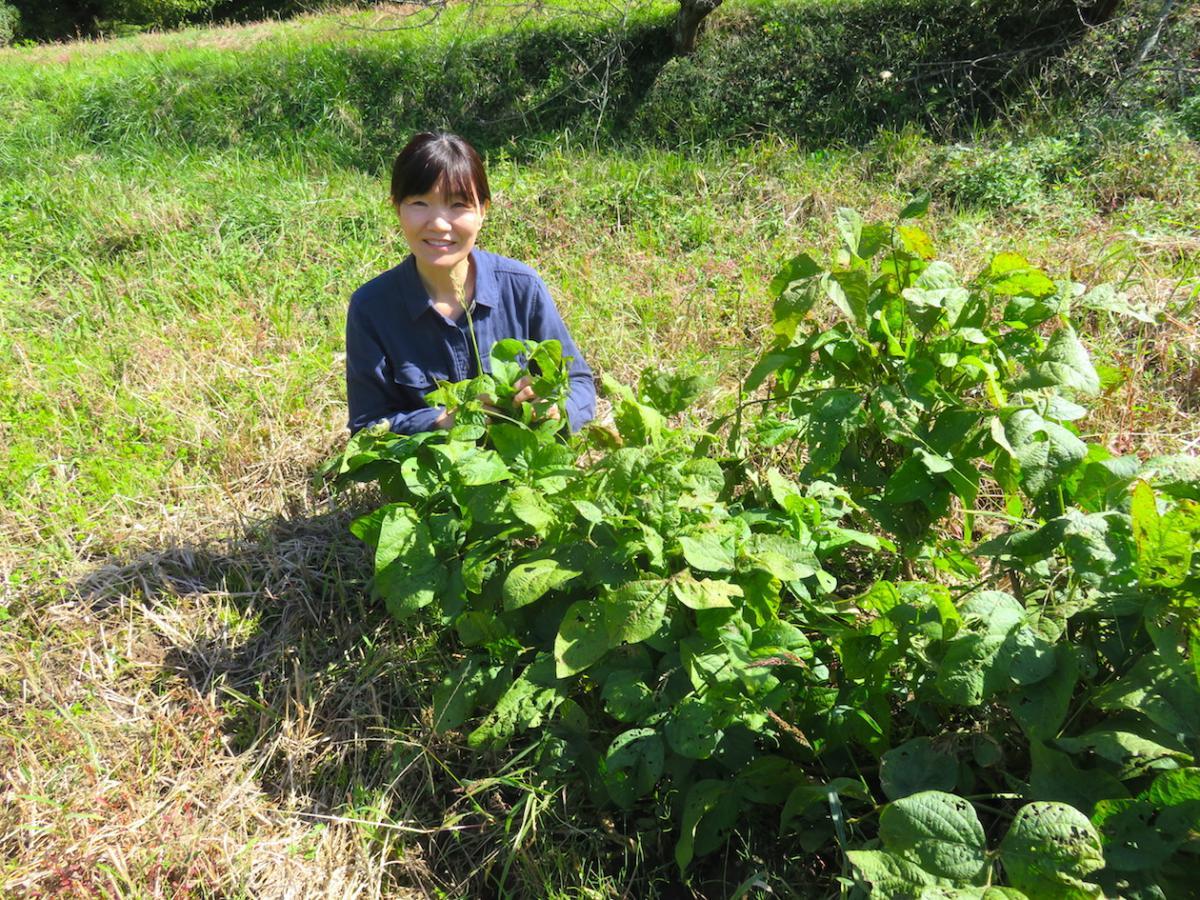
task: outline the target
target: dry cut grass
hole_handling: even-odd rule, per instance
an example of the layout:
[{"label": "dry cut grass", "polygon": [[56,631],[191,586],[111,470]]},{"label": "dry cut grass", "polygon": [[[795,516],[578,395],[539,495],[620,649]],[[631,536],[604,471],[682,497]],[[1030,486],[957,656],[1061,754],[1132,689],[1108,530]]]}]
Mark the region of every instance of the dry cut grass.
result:
[{"label": "dry cut grass", "polygon": [[[265,671],[285,669],[297,650],[288,645],[298,621],[330,613],[311,608],[331,573],[330,539],[345,526],[342,520],[272,535],[263,543],[149,552],[126,564],[104,566],[63,590],[57,601],[44,596],[5,624],[0,680],[5,731],[0,746],[5,791],[0,813],[0,852],[7,895],[116,896],[222,896],[379,895],[386,859],[367,851],[354,825],[323,820],[318,811],[329,806],[295,788],[263,779],[263,769],[273,758],[299,759],[328,739],[307,713],[305,692],[287,693],[276,716],[269,705],[256,700],[261,716],[277,721],[241,749],[229,714],[249,669],[259,681]],[[248,603],[261,604],[277,624],[268,636],[259,632]]]}]

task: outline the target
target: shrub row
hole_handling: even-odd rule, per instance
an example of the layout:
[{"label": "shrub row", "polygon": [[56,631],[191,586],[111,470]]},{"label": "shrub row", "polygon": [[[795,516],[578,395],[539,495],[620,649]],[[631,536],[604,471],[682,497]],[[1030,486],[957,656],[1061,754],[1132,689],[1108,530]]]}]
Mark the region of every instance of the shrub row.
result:
[{"label": "shrub row", "polygon": [[172,28],[187,23],[224,19],[244,20],[274,15],[286,15],[312,8],[316,4],[294,0],[48,0],[11,0],[12,3],[0,2],[0,47],[15,38],[39,41],[70,39],[80,35],[89,36],[146,28]]},{"label": "shrub row", "polygon": [[[428,32],[408,31],[300,44],[269,43],[241,52],[191,50],[123,60],[101,78],[86,69],[73,79],[53,67],[12,76],[74,130],[99,144],[142,138],[199,147],[259,141],[272,145],[301,131],[348,161],[374,168],[400,135],[415,126],[448,125],[493,148],[541,132],[571,129],[673,145],[773,131],[813,145],[864,141],[882,129],[913,123],[946,136],[976,125],[1020,99],[1046,75],[1045,45],[1069,51],[1074,32],[1058,6],[1030,21],[1026,5],[1010,0],[861,1],[830,6],[796,3],[722,9],[695,56],[671,58],[669,6],[646,10],[617,26],[585,16],[521,30],[476,27],[474,39],[455,43]],[[158,23],[250,6],[205,0],[91,0],[93,13]],[[1055,85],[1077,93],[1088,71],[1077,61],[1058,64]],[[29,30],[58,5],[21,10]],[[1195,98],[1174,88],[1173,103],[1194,112]]]}]

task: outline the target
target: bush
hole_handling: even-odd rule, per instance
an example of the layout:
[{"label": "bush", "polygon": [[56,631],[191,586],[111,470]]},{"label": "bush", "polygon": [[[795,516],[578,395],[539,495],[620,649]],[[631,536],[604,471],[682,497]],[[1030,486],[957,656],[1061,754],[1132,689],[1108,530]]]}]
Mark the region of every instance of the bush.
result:
[{"label": "bush", "polygon": [[1192,140],[1200,141],[1200,93],[1186,99],[1182,104],[1178,115],[1178,119],[1181,126]]},{"label": "bush", "polygon": [[9,45],[17,34],[20,18],[18,10],[14,7],[0,0],[0,48]]},{"label": "bush", "polygon": [[[1029,5],[1005,0],[902,0],[866,0],[852,4],[775,4],[727,14],[717,21],[694,55],[669,60],[640,108],[636,125],[657,140],[677,142],[680,138],[694,142],[764,131],[787,133],[810,145],[868,142],[880,129],[900,130],[914,122],[935,134],[953,134],[974,123],[991,118],[1009,100],[1024,91],[1033,66],[1046,45],[1071,39],[1074,23],[1056,17],[1053,8],[1030,20]],[[1024,53],[1030,62],[1024,66],[980,67],[968,61],[1002,56],[1020,59]],[[924,25],[935,19],[940,23],[935,30]]]},{"label": "bush", "polygon": [[129,25],[143,27],[176,27],[186,22],[210,13],[218,0],[101,0],[100,9],[101,18],[114,25]]},{"label": "bush", "polygon": [[1078,176],[1090,152],[1075,136],[1060,137],[1040,137],[1020,142],[1007,142],[999,146],[954,146],[934,155],[929,174],[937,192],[960,205],[993,209],[1035,207],[1045,199],[1048,188]]}]

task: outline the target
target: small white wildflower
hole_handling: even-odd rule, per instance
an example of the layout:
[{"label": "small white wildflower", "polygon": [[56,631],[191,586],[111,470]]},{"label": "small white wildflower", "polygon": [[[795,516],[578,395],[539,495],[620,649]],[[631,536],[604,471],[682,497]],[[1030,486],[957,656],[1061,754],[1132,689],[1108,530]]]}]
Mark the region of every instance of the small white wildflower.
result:
[{"label": "small white wildflower", "polygon": [[893,72],[890,70],[882,70],[879,74],[880,79],[884,81],[890,80],[893,76]]}]

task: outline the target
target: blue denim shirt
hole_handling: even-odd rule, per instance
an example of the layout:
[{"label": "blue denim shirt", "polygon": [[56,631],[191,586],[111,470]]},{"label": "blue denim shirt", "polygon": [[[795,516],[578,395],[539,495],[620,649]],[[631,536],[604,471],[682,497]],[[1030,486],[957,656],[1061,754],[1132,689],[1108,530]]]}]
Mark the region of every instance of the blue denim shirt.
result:
[{"label": "blue denim shirt", "polygon": [[[351,297],[346,324],[346,374],[350,432],[385,419],[394,433],[411,434],[431,430],[443,409],[426,405],[424,398],[440,380],[460,381],[478,374],[465,315],[454,323],[436,311],[419,277],[414,257],[410,255],[405,261],[361,286]],[[595,388],[591,371],[566,329],[543,281],[532,268],[514,260],[476,248],[470,252],[475,268],[475,291],[472,315],[480,353],[486,368],[492,344],[506,338],[561,340],[564,355],[572,357],[567,410],[571,428],[577,430],[595,415]]]}]

